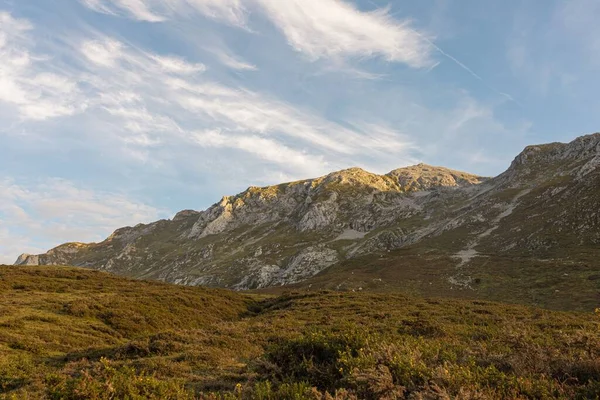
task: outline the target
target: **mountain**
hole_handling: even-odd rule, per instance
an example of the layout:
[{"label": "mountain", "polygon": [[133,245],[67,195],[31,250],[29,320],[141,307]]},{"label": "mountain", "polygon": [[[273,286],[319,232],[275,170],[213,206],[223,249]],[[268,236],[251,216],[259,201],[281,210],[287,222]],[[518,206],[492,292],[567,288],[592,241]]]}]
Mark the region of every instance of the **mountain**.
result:
[{"label": "mountain", "polygon": [[[567,144],[557,143],[527,147],[512,163],[506,172],[473,188],[468,188],[470,196],[448,200],[446,195],[440,194],[438,203],[429,203],[435,208],[424,229],[428,232],[415,243],[389,246],[391,252],[344,261],[305,283],[313,288],[331,288],[393,290],[399,288],[429,295],[473,296],[503,301],[514,301],[558,309],[594,309],[600,300],[600,133],[581,137]],[[400,237],[397,228],[385,230],[393,237]]]},{"label": "mountain", "polygon": [[444,168],[421,165],[395,170],[385,175],[378,175],[356,168],[335,172],[324,177],[261,188],[253,187],[236,196],[226,197],[205,211],[181,211],[173,219],[119,229],[103,242],[91,244],[71,243],[59,246],[42,255],[21,255],[16,263],[24,265],[73,265],[103,270],[138,278],[149,278],[187,285],[202,285],[240,289],[257,289],[285,285],[309,288],[331,288],[351,290],[407,290],[432,295],[480,296],[498,300],[514,300],[555,308],[589,308],[597,305],[600,294],[600,176],[600,133],[581,137],[568,144],[556,143],[528,147],[516,157],[507,171],[494,178],[485,178]]},{"label": "mountain", "polygon": [[242,289],[263,287],[299,282],[348,257],[371,252],[382,245],[378,232],[403,226],[410,237],[404,241],[417,241],[428,203],[436,202],[442,190],[445,198],[465,198],[467,192],[456,189],[475,186],[486,179],[448,169],[420,165],[393,171],[386,175],[376,175],[357,168],[336,172],[320,178],[261,188],[253,187],[236,196],[226,197],[204,212],[182,211],[171,220],[163,220],[151,224],[119,229],[103,242],[95,244],[68,243],[39,256],[21,255],[17,265],[58,264],[90,267],[141,278],[152,278],[181,284],[220,286]]}]

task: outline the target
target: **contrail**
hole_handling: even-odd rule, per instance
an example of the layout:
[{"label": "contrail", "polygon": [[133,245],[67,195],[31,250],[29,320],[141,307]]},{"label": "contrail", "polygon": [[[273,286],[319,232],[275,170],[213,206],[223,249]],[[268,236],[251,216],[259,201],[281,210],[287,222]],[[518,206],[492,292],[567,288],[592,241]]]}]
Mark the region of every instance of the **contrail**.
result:
[{"label": "contrail", "polygon": [[[420,37],[441,54],[452,61],[476,79],[480,81],[485,86],[492,91],[502,96],[520,106],[521,104],[517,101],[509,94],[498,90],[490,85],[479,75],[466,65],[442,49],[429,39],[417,31],[413,29],[409,26],[404,27]],[[371,0],[368,1],[379,10],[381,8]],[[426,72],[429,72],[439,65],[437,63]],[[387,14],[392,17],[397,13]],[[390,7],[388,4],[388,10]]]},{"label": "contrail", "polygon": [[476,79],[483,83],[487,88],[511,101],[519,105],[521,104],[515,100],[511,95],[496,89],[490,85],[479,75],[466,65],[451,55],[446,52],[426,37],[420,33],[409,27],[406,27],[414,33],[419,36],[429,44],[441,54],[446,57],[452,61]]}]

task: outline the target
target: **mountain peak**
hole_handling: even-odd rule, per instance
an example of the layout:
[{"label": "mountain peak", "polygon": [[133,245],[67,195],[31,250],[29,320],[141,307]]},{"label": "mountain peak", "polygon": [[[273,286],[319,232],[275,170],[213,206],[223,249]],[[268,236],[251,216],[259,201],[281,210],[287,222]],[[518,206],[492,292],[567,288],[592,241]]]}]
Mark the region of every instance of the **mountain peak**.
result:
[{"label": "mountain peak", "polygon": [[198,216],[196,215],[201,214],[197,211],[193,210],[183,210],[179,212],[173,217],[174,222],[175,221],[177,221],[185,219],[194,216]]},{"label": "mountain peak", "polygon": [[408,191],[413,191],[428,190],[437,187],[452,187],[473,185],[481,183],[487,179],[473,174],[454,170],[443,167],[432,166],[424,163],[393,170],[385,175],[395,180],[402,188]]},{"label": "mountain peak", "polygon": [[539,164],[552,164],[559,165],[563,162],[568,161],[582,161],[594,157],[600,156],[600,132],[579,137],[568,143],[555,142],[553,143],[527,146],[513,161],[508,171],[510,172]]},{"label": "mountain peak", "polygon": [[331,187],[331,185],[347,185],[359,187],[370,187],[382,191],[397,190],[399,189],[395,183],[386,176],[375,174],[358,167],[354,167],[331,173],[321,178],[316,179],[314,183],[317,185],[321,185],[327,187]]}]

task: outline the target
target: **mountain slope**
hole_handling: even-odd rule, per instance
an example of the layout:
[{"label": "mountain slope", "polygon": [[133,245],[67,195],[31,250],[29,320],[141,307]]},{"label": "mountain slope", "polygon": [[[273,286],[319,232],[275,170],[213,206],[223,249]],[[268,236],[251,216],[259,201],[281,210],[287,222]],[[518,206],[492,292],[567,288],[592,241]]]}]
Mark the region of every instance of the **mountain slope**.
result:
[{"label": "mountain slope", "polygon": [[384,290],[403,289],[422,293],[464,296],[475,296],[504,301],[516,301],[559,309],[594,309],[600,302],[600,167],[600,134],[580,137],[567,145],[558,143],[527,147],[514,161],[506,172],[478,186],[474,195],[448,212],[449,218],[439,218],[430,225],[430,233],[412,245],[396,247],[391,252],[376,257],[366,256],[359,259],[346,261],[305,283],[315,288],[326,287],[355,290],[359,288]]},{"label": "mountain slope", "polygon": [[387,175],[372,174],[357,168],[336,172],[321,178],[262,188],[252,187],[237,196],[226,197],[204,212],[182,211],[171,220],[163,220],[152,224],[120,229],[103,242],[96,244],[71,243],[60,246],[43,255],[20,257],[16,264],[59,264],[91,267],[141,278],[151,278],[192,285],[198,284],[239,288],[257,288],[299,282],[342,260],[346,255],[361,254],[373,250],[368,237],[383,227],[401,226],[416,238],[420,220],[424,218],[424,206],[435,199],[426,189],[447,192],[447,198],[463,198],[465,194],[456,190],[478,184],[483,178],[442,168],[420,166],[394,171]]},{"label": "mountain slope", "polygon": [[321,292],[302,292],[273,297],[206,288],[176,286],[157,282],[136,281],[96,271],[77,268],[0,266],[0,399],[313,399],[421,399],[580,399],[595,398],[600,388],[600,316],[575,312],[567,313],[480,301],[425,299],[397,294]]},{"label": "mountain slope", "polygon": [[[600,133],[579,138],[568,144],[557,143],[527,147],[513,162],[506,172],[491,180],[443,168],[420,165],[396,170],[384,175],[377,175],[355,168],[334,173],[321,178],[262,188],[252,187],[237,196],[227,197],[204,212],[183,211],[170,220],[118,230],[105,241],[97,244],[65,244],[38,256],[21,255],[17,264],[65,264],[95,268],[140,278],[150,278],[190,285],[203,285],[250,289],[293,284],[322,286],[348,289],[398,287],[428,293],[455,291],[478,292],[492,298],[500,285],[502,296],[511,296],[509,287],[520,289],[526,284],[541,285],[540,292],[529,293],[523,301],[558,308],[568,294],[561,291],[580,287],[582,298],[567,307],[590,308],[597,300],[600,280],[596,280],[600,255]],[[363,272],[368,264],[372,273]]]}]

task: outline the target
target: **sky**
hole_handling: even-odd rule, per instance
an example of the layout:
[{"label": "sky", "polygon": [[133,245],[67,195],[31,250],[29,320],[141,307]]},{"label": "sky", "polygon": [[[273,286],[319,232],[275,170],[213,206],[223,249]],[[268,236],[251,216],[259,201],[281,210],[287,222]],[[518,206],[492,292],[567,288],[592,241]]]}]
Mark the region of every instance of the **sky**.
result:
[{"label": "sky", "polygon": [[237,194],[247,188],[324,175],[329,172],[356,166],[378,174],[420,162],[491,176],[502,173],[525,145],[561,141],[600,130],[600,78],[600,2],[596,0],[510,0],[499,2],[469,0],[0,0],[0,263],[13,263],[20,253],[40,253],[66,241],[99,242],[117,228],[171,217],[181,209],[205,209],[225,195]]}]

